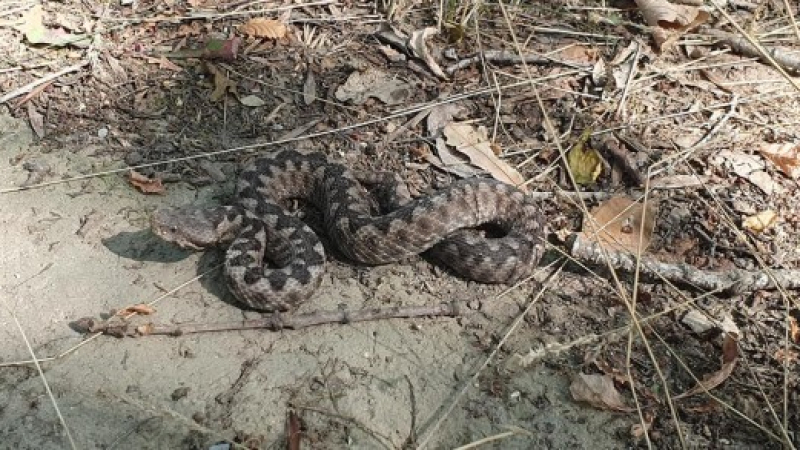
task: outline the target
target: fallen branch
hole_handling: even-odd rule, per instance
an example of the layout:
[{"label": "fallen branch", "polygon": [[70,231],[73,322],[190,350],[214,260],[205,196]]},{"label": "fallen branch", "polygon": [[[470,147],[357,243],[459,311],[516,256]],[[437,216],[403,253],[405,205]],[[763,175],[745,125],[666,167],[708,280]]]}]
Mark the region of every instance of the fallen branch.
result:
[{"label": "fallen branch", "polygon": [[147,324],[137,326],[116,316],[106,321],[97,322],[94,318],[83,318],[71,324],[75,330],[84,333],[99,333],[116,337],[137,337],[153,335],[181,336],[187,334],[240,330],[261,329],[272,331],[280,331],[286,329],[298,329],[325,324],[339,323],[341,324],[397,318],[432,317],[455,317],[461,314],[459,304],[454,303],[443,303],[437,306],[377,308],[371,308],[350,312],[342,305],[337,311],[321,311],[303,314],[287,315],[278,313],[267,315],[257,319],[219,323],[190,323],[171,325]]},{"label": "fallen branch", "polygon": [[[685,263],[666,263],[642,257],[639,266],[642,275],[652,278],[662,278],[672,282],[693,286],[700,289],[737,294],[767,289],[774,289],[779,285],[786,289],[800,289],[800,270],[749,271],[738,269],[719,271],[707,271]],[[610,266],[616,269],[633,273],[637,266],[637,256],[630,253],[610,250],[604,251],[600,245],[579,234],[571,236],[572,242],[569,246],[571,255],[581,262],[598,265],[605,265],[607,260]]]},{"label": "fallen branch", "polygon": [[[713,29],[709,29],[707,33],[715,38],[719,39],[719,43],[729,47],[735,52],[743,56],[759,58],[768,63],[768,60],[757,47],[749,42],[746,38],[721,31]],[[764,46],[764,49],[774,60],[778,64],[785,69],[796,73],[800,72],[800,56],[794,51],[773,48],[769,49]]]}]

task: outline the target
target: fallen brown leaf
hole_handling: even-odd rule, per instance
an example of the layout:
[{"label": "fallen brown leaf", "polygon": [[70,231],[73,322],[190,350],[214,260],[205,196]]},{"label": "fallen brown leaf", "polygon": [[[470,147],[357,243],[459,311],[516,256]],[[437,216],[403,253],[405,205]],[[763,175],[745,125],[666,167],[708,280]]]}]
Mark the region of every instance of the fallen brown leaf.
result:
[{"label": "fallen brown leaf", "polygon": [[649,411],[644,411],[643,415],[644,423],[640,422],[634,423],[631,427],[630,432],[635,441],[637,441],[643,437],[649,432],[652,427],[654,420],[655,416],[653,412],[648,410]]},{"label": "fallen brown leaf", "polygon": [[800,344],[800,324],[798,323],[798,319],[794,317],[789,317],[790,327],[790,337],[793,342]]},{"label": "fallen brown leaf", "polygon": [[416,56],[424,61],[432,72],[438,77],[445,79],[449,78],[440,67],[426,45],[426,40],[431,36],[438,34],[438,29],[435,27],[428,27],[420,30],[414,31],[408,41],[408,46]]},{"label": "fallen brown leaf", "polygon": [[91,40],[91,36],[84,34],[75,35],[71,34],[60,28],[47,28],[44,24],[44,12],[41,4],[37,4],[25,13],[22,18],[22,25],[18,26],[17,30],[23,33],[27,41],[32,44],[43,44],[61,47],[69,45],[81,48],[89,47]]},{"label": "fallen brown leaf", "polygon": [[731,374],[735,367],[738,356],[738,337],[732,333],[726,333],[723,344],[722,365],[718,371],[705,375],[701,381],[694,387],[685,392],[674,397],[674,399],[681,399],[711,390],[723,383]]},{"label": "fallen brown leaf", "polygon": [[591,216],[584,219],[583,224],[582,234],[597,241],[608,249],[626,251],[632,253],[638,253],[640,242],[642,251],[646,250],[650,243],[655,225],[655,211],[651,202],[645,211],[644,205],[623,196],[618,196],[607,200],[592,211]]},{"label": "fallen brown leaf", "polygon": [[223,71],[218,68],[212,62],[206,62],[206,67],[210,73],[214,76],[214,89],[210,96],[211,101],[216,102],[224,98],[227,92],[229,92],[236,96],[238,95],[236,83],[232,81],[225,75]]},{"label": "fallen brown leaf", "polygon": [[153,331],[155,327],[153,324],[147,324],[136,327],[136,331],[138,335],[145,336],[152,334]]},{"label": "fallen brown leaf", "polygon": [[29,102],[26,105],[29,122],[32,128],[36,134],[41,140],[45,135],[44,116],[37,109],[33,104]]},{"label": "fallen brown leaf", "polygon": [[786,175],[795,180],[800,179],[800,143],[785,143],[783,144],[768,144],[762,145],[759,151],[769,160],[773,163]]},{"label": "fallen brown leaf", "polygon": [[116,313],[119,316],[124,316],[136,314],[145,315],[149,315],[154,313],[156,310],[149,305],[145,304],[137,304],[130,306],[123,309]]},{"label": "fallen brown leaf", "polygon": [[350,74],[345,82],[338,87],[334,94],[337,100],[361,105],[371,98],[376,98],[388,105],[394,105],[401,104],[412,95],[412,86],[408,83],[399,79],[390,73],[374,68],[370,68],[363,72],[356,71]]},{"label": "fallen brown leaf", "polygon": [[487,172],[496,179],[515,186],[522,187],[524,179],[519,172],[497,156],[490,142],[485,128],[481,127],[476,128],[472,124],[455,122],[447,125],[442,130],[448,145],[452,146],[460,153],[467,157],[472,165]]},{"label": "fallen brown leaf", "polygon": [[738,176],[746,179],[763,191],[766,195],[780,194],[784,192],[785,188],[775,181],[771,175],[765,171],[766,163],[757,156],[748,154],[740,151],[724,149],[717,154],[720,159],[730,167],[731,170]]},{"label": "fallen brown leaf", "polygon": [[593,406],[600,409],[608,409],[618,411],[628,412],[634,410],[625,404],[620,394],[615,387],[612,378],[606,375],[590,374],[579,373],[573,380],[570,386],[570,392],[574,400],[588,403]]},{"label": "fallen brown leaf", "polygon": [[146,194],[162,194],[166,191],[160,178],[149,178],[131,169],[128,174],[129,182],[139,191]]},{"label": "fallen brown leaf", "polygon": [[694,6],[673,4],[665,0],[635,0],[648,25],[652,28],[653,37],[659,50],[663,52],[670,47],[686,32],[706,22],[710,16],[706,11]]},{"label": "fallen brown leaf", "polygon": [[773,357],[778,363],[783,364],[793,364],[797,362],[800,356],[797,351],[789,349],[788,352],[786,348],[782,347],[774,352]]},{"label": "fallen brown leaf", "polygon": [[262,18],[253,18],[238,28],[239,31],[244,34],[249,36],[262,37],[272,39],[279,39],[284,37],[287,32],[287,28],[285,24],[277,20]]}]

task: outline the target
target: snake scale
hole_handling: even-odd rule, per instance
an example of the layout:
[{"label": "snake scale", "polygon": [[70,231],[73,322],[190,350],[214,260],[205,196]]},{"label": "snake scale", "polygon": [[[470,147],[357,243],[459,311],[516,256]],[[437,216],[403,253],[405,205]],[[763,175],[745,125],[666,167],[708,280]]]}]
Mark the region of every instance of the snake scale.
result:
[{"label": "snake scale", "polygon": [[[342,254],[355,262],[370,265],[386,264],[425,252],[465,278],[485,283],[514,283],[532,274],[544,250],[543,242],[544,228],[541,208],[521,190],[494,179],[476,178],[460,180],[431,195],[411,200],[394,188],[386,189],[388,200],[380,201],[385,213],[375,210],[375,202],[366,189],[346,167],[329,161],[323,154],[286,149],[258,158],[245,168],[238,179],[235,198],[231,205],[214,207],[190,206],[158,210],[152,217],[151,228],[161,238],[185,248],[200,250],[216,245],[226,245],[225,274],[230,289],[241,303],[253,309],[270,312],[292,309],[312,295],[324,274],[325,252],[320,239],[308,225],[291,214],[286,206],[291,200],[302,199],[322,211],[324,228],[331,241]],[[501,234],[488,236],[475,227],[492,223]]]}]

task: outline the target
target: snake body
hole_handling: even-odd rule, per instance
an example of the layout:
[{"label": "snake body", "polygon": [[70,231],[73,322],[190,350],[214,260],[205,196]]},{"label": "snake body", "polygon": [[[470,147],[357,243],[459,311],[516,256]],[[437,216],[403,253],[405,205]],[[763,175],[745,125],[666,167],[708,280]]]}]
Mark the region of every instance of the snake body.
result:
[{"label": "snake body", "polygon": [[[152,217],[151,228],[160,237],[185,248],[202,249],[215,245],[228,245],[225,260],[225,272],[230,289],[245,306],[262,311],[282,311],[294,308],[314,293],[324,272],[325,252],[319,238],[309,226],[291,214],[286,207],[290,200],[303,199],[323,212],[323,226],[331,241],[344,256],[356,262],[369,265],[385,264],[426,252],[465,278],[485,283],[514,283],[530,275],[544,251],[542,214],[539,206],[521,190],[493,179],[476,178],[461,180],[432,195],[412,200],[393,188],[381,205],[391,210],[384,214],[376,211],[370,195],[354,175],[341,164],[332,163],[323,154],[282,150],[257,159],[244,169],[237,182],[235,200],[231,205],[215,207],[192,206],[158,210]],[[499,237],[487,237],[475,228],[491,222],[504,233]]]}]

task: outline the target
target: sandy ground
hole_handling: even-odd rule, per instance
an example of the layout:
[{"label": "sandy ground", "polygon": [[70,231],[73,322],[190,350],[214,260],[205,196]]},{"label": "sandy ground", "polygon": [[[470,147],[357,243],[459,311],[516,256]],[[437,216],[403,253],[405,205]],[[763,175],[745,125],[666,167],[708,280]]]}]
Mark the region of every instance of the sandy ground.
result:
[{"label": "sandy ground", "polygon": [[[407,442],[428,443],[431,448],[451,448],[501,433],[515,432],[481,448],[620,448],[634,418],[609,414],[576,404],[569,397],[569,372],[558,363],[541,363],[522,369],[511,364],[513,357],[552,339],[525,321],[474,383],[471,379],[513,321],[542,288],[533,282],[497,299],[503,289],[478,285],[454,278],[420,259],[378,268],[358,268],[333,260],[319,292],[301,311],[332,310],[342,303],[353,309],[394,305],[429,305],[457,298],[473,306],[468,317],[455,319],[389,320],[380,322],[322,326],[296,331],[237,331],[176,337],[116,338],[101,336],[76,349],[85,337],[70,329],[70,321],[154,300],[220,262],[220,254],[187,254],[160,241],[147,230],[148,216],[157,206],[209,201],[220,193],[213,186],[199,190],[178,184],[170,187],[168,196],[145,196],[133,190],[119,174],[0,195],[0,343],[0,447],[22,449],[69,449],[68,429],[77,448],[131,449],[206,448],[218,441],[234,440],[255,448],[284,448],[288,407],[293,406],[302,422],[304,448],[399,448]],[[0,116],[0,188],[16,187],[28,177],[22,162],[46,163],[51,169],[50,181],[106,170],[119,164],[76,147],[44,152],[34,144],[28,126],[5,115]],[[235,321],[258,315],[234,307],[217,271],[202,281],[192,283],[155,303],[156,313],[145,320],[162,323]],[[45,379],[67,427],[60,422],[45,386]],[[42,376],[30,362],[32,351],[41,361]]]}]

